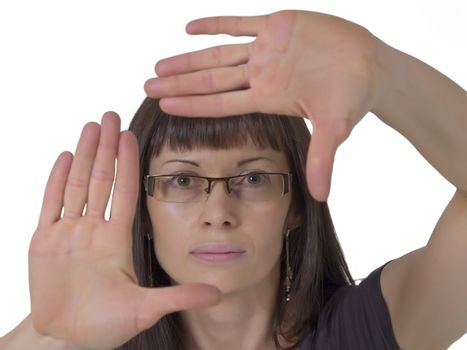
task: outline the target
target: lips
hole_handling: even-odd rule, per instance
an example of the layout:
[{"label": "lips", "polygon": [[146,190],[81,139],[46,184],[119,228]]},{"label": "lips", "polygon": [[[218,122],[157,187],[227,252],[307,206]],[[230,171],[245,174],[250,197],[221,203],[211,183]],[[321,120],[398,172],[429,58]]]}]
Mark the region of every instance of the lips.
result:
[{"label": "lips", "polygon": [[243,253],[246,251],[245,250],[238,246],[233,244],[227,243],[229,244],[223,243],[215,243],[217,244],[211,243],[213,244],[206,244],[198,247],[190,252],[192,254],[218,254],[239,253]]}]

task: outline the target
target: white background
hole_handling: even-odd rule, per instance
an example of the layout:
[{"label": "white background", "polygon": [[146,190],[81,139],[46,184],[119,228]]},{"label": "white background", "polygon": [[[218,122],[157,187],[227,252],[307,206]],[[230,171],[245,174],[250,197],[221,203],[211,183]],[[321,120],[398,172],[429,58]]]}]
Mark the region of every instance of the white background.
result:
[{"label": "white background", "polygon": [[[39,1],[1,1],[0,6],[0,114],[1,118],[0,159],[1,226],[0,235],[0,336],[14,328],[29,312],[27,256],[29,242],[36,225],[45,184],[51,167],[57,155],[64,150],[74,151],[82,126],[89,120],[99,121],[104,111],[113,110],[120,114],[125,128],[144,97],[143,82],[154,74],[153,67],[158,59],[188,51],[228,42],[249,42],[251,38],[205,37],[190,37],[184,31],[185,24],[192,19],[205,16],[230,14],[247,15],[265,14],[284,8],[303,9],[329,13],[354,21],[366,27],[389,44],[430,64],[465,88],[467,84],[466,7],[463,1],[381,1],[369,0],[347,1],[266,1],[262,0],[236,1]],[[385,262],[425,245],[438,219],[454,192],[454,188],[399,134],[369,114],[356,128],[337,153],[329,203],[339,237],[354,278],[362,278]],[[467,337],[453,345],[450,349],[467,349]]]}]

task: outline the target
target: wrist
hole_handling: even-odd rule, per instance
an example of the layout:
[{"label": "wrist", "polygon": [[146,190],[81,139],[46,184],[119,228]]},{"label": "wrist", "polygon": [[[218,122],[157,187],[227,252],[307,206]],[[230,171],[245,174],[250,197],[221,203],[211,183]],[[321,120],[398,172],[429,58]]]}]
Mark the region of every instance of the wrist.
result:
[{"label": "wrist", "polygon": [[29,314],[16,328],[0,339],[1,350],[21,350],[25,349],[46,350],[85,350],[85,349],[62,340],[53,338],[48,336],[44,336],[38,333],[33,326],[31,317]]},{"label": "wrist", "polygon": [[397,50],[391,47],[375,36],[375,41],[376,63],[377,71],[375,75],[375,85],[374,83],[375,95],[372,106],[370,111],[384,121],[384,116],[388,114],[388,108],[390,108],[392,97],[395,92],[394,87],[402,88],[404,84],[395,84],[394,80],[398,78],[403,68],[398,62],[397,54]]}]

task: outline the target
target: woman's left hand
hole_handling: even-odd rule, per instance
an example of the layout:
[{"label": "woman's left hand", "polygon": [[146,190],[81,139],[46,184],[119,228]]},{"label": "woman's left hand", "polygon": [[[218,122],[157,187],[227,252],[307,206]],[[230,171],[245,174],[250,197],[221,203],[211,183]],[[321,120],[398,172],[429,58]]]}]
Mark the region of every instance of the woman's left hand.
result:
[{"label": "woman's left hand", "polygon": [[148,96],[161,99],[161,108],[169,114],[188,116],[208,116],[219,117],[254,112],[274,113],[309,118],[313,126],[313,137],[308,151],[307,168],[307,181],[310,192],[315,199],[325,201],[329,194],[334,157],[338,147],[350,134],[353,128],[372,108],[376,97],[380,73],[377,45],[381,42],[363,27],[340,18],[324,14],[304,11],[280,11],[269,15],[249,17],[217,17],[200,19],[187,24],[187,32],[191,34],[227,34],[235,36],[256,36],[255,40],[249,44],[226,45],[184,54],[161,60],[156,65],[157,78],[149,79],[144,86]]}]

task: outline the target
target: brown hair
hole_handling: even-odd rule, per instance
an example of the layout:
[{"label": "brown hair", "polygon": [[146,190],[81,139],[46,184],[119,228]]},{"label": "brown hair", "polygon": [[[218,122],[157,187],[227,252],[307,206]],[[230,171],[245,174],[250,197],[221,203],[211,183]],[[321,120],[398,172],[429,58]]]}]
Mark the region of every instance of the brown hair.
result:
[{"label": "brown hair", "polygon": [[[129,129],[138,137],[141,179],[148,171],[151,158],[158,155],[165,144],[172,150],[189,150],[199,147],[209,147],[215,149],[227,149],[241,145],[249,139],[259,148],[270,147],[285,154],[293,175],[292,192],[292,208],[298,212],[302,220],[300,226],[292,230],[289,238],[290,262],[294,277],[291,289],[293,299],[286,304],[281,283],[274,312],[272,332],[277,349],[282,349],[278,340],[280,336],[295,345],[287,349],[294,349],[305,335],[315,329],[320,312],[326,302],[340,286],[355,285],[347,265],[333,226],[327,203],[315,201],[310,195],[306,183],[305,171],[306,157],[311,135],[303,118],[257,113],[219,118],[195,118],[172,116],[167,114],[160,109],[158,100],[146,97],[131,122]],[[140,182],[140,191],[133,228],[133,259],[136,273],[140,286],[150,287],[149,262],[152,261],[154,287],[170,286],[170,278],[158,263],[151,243],[143,236],[148,233],[153,234],[146,205],[146,198],[142,180]],[[134,337],[117,349],[126,350],[143,350],[147,349],[170,350],[186,350],[186,335],[177,312],[165,316],[152,327]],[[285,257],[283,251],[281,258],[280,281],[285,281]],[[293,315],[292,320],[284,330],[286,315]]]}]

